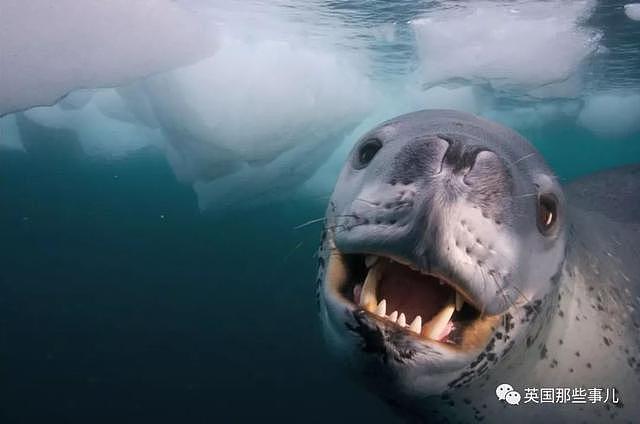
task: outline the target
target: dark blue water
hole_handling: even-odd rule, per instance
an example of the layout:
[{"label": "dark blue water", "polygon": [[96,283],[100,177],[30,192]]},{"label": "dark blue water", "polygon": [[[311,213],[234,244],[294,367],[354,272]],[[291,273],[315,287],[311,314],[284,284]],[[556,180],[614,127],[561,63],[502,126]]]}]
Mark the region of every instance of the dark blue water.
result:
[{"label": "dark blue water", "polygon": [[345,378],[325,354],[316,317],[314,252],[320,228],[293,229],[294,225],[323,214],[324,202],[294,200],[249,212],[213,219],[199,213],[192,190],[178,183],[162,158],[155,154],[144,153],[120,162],[90,163],[64,158],[43,160],[18,153],[0,155],[0,230],[3,242],[0,263],[0,366],[2,371],[0,413],[3,423],[170,422],[329,421],[345,422],[370,417],[391,418],[385,407]]}]

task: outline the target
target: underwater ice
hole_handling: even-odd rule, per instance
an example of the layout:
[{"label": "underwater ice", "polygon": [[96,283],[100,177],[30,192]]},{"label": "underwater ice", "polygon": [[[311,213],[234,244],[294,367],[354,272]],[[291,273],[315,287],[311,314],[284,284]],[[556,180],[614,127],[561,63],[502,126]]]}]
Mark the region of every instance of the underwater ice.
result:
[{"label": "underwater ice", "polygon": [[640,3],[632,3],[624,6],[624,9],[627,16],[631,19],[636,21],[640,20]]},{"label": "underwater ice", "polygon": [[[251,2],[261,6],[258,13],[241,2],[210,3],[199,0],[186,0],[162,7],[162,0],[147,0],[128,7],[127,22],[145,18],[145,30],[153,26],[142,13],[145,6],[157,8],[158,25],[181,28],[175,31],[162,31],[157,45],[149,48],[146,34],[123,33],[116,36],[94,22],[77,21],[71,29],[54,28],[58,42],[85,32],[93,38],[74,47],[88,55],[71,58],[72,48],[57,52],[52,49],[45,58],[26,55],[14,67],[37,70],[1,83],[24,87],[24,93],[12,89],[10,98],[0,100],[2,107],[14,110],[47,103],[75,88],[54,106],[38,107],[0,118],[0,148],[37,149],[37,140],[24,139],[31,127],[68,131],[85,155],[116,160],[149,145],[164,152],[178,179],[193,186],[202,209],[214,210],[250,206],[286,196],[301,188],[326,197],[352,143],[373,125],[400,113],[429,107],[454,108],[485,115],[521,130],[540,127],[557,119],[573,120],[598,136],[620,138],[639,130],[640,96],[634,92],[615,90],[596,92],[585,90],[584,75],[592,59],[602,52],[600,32],[583,24],[594,9],[594,2],[442,2],[404,25],[413,35],[418,62],[413,73],[374,73],[370,47],[354,44],[353,26],[343,34],[340,21],[327,22],[327,13],[313,17],[323,6],[311,2],[290,17],[290,8],[279,8],[269,3]],[[394,43],[401,35],[398,21],[376,26],[371,32],[377,42]],[[85,49],[94,41],[106,40],[101,54],[93,55]],[[122,6],[120,0],[101,6],[107,15]],[[191,29],[182,31],[187,20],[199,23]],[[110,52],[119,60],[106,60],[105,52]],[[18,2],[12,3],[14,16],[19,12]],[[131,36],[138,40],[126,48]],[[155,74],[135,81],[134,77]]]},{"label": "underwater ice", "polygon": [[600,137],[609,138],[622,138],[630,133],[640,131],[640,93],[614,92],[609,93],[601,93],[588,98],[584,107],[581,111],[578,118],[579,123]]},{"label": "underwater ice", "polygon": [[137,78],[195,61],[213,53],[215,44],[209,29],[192,14],[188,13],[170,0],[144,0],[132,2],[127,0],[84,0],[79,2],[74,0],[3,0],[0,15],[0,115],[40,105],[50,105],[73,89],[117,86]]},{"label": "underwater ice", "polygon": [[506,3],[482,1],[463,3],[455,7],[444,7],[438,8],[412,21],[425,80],[430,85],[459,79],[489,84],[496,89],[512,89],[523,90],[529,94],[542,97],[575,96],[579,87],[575,80],[580,77],[576,72],[586,59],[598,51],[601,36],[597,31],[581,26],[583,20],[589,16],[594,5],[591,1],[566,2],[557,0],[549,2],[524,2]]}]

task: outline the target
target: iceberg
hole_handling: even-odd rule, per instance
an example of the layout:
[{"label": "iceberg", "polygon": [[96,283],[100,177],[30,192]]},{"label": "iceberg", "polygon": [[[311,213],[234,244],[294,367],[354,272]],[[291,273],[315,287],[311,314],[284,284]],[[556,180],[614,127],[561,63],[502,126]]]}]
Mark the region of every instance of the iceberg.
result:
[{"label": "iceberg", "polygon": [[194,62],[212,54],[216,49],[215,33],[197,17],[171,0],[142,0],[133,2],[125,0],[30,0],[4,0],[0,17],[0,116],[36,106],[51,105],[71,91],[81,88],[114,87],[131,82],[138,78]]}]

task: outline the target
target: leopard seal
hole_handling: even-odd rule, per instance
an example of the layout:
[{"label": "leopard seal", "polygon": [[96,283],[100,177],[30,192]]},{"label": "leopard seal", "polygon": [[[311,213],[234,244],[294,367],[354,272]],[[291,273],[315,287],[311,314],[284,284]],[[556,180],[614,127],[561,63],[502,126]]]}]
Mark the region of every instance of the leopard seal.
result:
[{"label": "leopard seal", "polygon": [[[640,389],[640,166],[629,166],[593,174],[562,186],[534,146],[514,131],[474,115],[450,110],[426,110],[399,116],[372,129],[356,143],[339,176],[328,206],[319,254],[318,299],[323,330],[331,352],[354,375],[410,422],[500,422],[509,418],[521,423],[548,422],[638,422],[640,404],[633,401]],[[551,388],[555,402],[541,402],[542,389]],[[583,389],[594,397],[577,404]],[[518,396],[500,392],[518,390]]]}]

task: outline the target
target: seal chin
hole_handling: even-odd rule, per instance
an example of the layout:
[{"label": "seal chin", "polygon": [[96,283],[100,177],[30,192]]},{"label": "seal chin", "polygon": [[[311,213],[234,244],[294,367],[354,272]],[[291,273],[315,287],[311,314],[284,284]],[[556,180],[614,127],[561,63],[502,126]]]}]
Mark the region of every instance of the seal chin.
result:
[{"label": "seal chin", "polygon": [[439,351],[445,350],[455,354],[457,359],[466,354],[474,355],[487,344],[502,315],[487,315],[475,306],[477,302],[459,289],[464,285],[421,270],[414,264],[402,258],[383,256],[370,252],[359,254],[345,254],[336,249],[330,254],[326,278],[327,294],[349,311],[366,317],[386,333],[406,336],[388,338],[389,342],[409,338],[414,342]]}]

